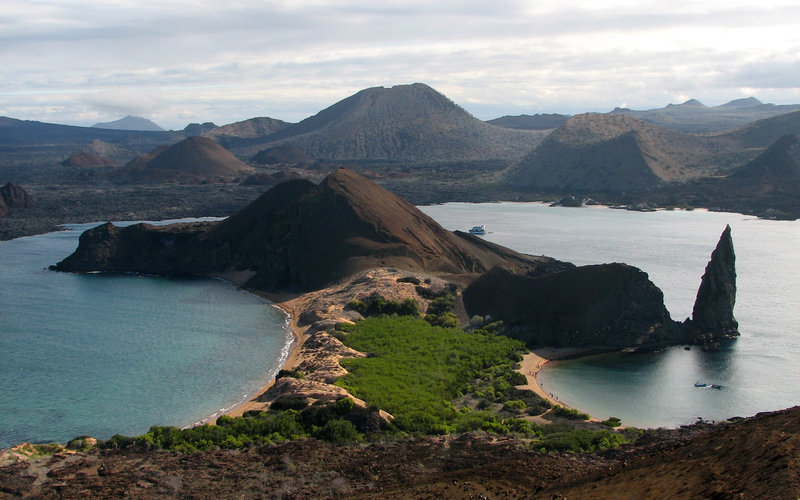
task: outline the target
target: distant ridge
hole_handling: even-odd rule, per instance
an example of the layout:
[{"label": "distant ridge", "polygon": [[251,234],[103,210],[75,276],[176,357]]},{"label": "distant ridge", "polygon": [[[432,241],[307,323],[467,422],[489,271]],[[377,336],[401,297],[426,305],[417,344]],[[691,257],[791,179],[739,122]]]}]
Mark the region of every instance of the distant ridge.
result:
[{"label": "distant ridge", "polygon": [[774,117],[800,110],[800,104],[786,105],[765,104],[753,97],[732,100],[719,106],[706,106],[695,99],[691,99],[681,104],[670,104],[663,108],[644,110],[633,110],[626,108],[616,108],[610,113],[615,114],[625,114],[663,128],[689,133],[703,133],[720,132],[740,128],[756,121]]},{"label": "distant ridge", "polygon": [[409,85],[398,85],[390,88],[378,87],[363,90],[290,127],[285,128],[268,138],[259,149],[290,141],[314,158],[338,160],[351,159],[371,159],[405,161],[424,161],[496,159],[518,158],[541,140],[544,133],[537,131],[510,130],[490,125],[475,118],[443,95],[426,85],[417,83]]},{"label": "distant ridge", "polygon": [[146,118],[128,115],[128,116],[114,121],[94,124],[92,127],[97,128],[120,130],[153,131],[166,131],[163,128]]},{"label": "distant ridge", "polygon": [[612,193],[653,189],[662,182],[688,179],[699,176],[700,171],[687,165],[698,165],[709,156],[707,139],[662,129],[623,114],[583,114],[574,116],[547,137],[539,146],[510,168],[505,176],[505,184],[535,191],[581,193],[603,192]]}]

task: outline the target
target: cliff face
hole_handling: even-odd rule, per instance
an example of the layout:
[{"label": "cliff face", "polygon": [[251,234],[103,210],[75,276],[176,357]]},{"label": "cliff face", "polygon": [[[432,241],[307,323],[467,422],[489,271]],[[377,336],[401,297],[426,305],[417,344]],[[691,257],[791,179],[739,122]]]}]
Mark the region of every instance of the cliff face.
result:
[{"label": "cliff face", "polygon": [[739,336],[738,323],[733,315],[736,295],[736,282],[735,257],[730,226],[727,226],[723,232],[703,275],[694,306],[692,317],[686,324],[691,336],[696,343],[713,343],[725,338]]},{"label": "cliff face", "polygon": [[697,294],[692,319],[682,324],[672,320],[663,303],[663,294],[649,279],[646,273],[625,264],[608,264],[580,267],[544,276],[534,276],[499,268],[493,269],[473,282],[463,293],[465,307],[470,315],[489,315],[504,322],[509,328],[509,334],[535,346],[597,347],[607,349],[634,347],[645,349],[686,342],[714,349],[720,340],[738,336],[738,324],[733,316],[736,288],[735,258],[730,227],[726,227],[707,267]]},{"label": "cliff face", "polygon": [[664,305],[662,292],[650,281],[646,273],[632,266],[614,263],[579,267],[550,275],[535,277],[517,273],[498,267],[481,276],[463,292],[465,306],[469,314],[488,315],[504,322],[512,336],[533,345],[541,346],[622,348],[636,346],[655,346],[680,342],[681,332],[677,329]]}]

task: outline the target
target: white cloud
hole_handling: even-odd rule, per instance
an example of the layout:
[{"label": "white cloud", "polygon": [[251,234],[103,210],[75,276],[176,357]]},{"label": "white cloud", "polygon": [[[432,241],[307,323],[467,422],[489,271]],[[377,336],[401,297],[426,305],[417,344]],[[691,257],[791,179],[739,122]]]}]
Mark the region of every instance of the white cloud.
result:
[{"label": "white cloud", "polygon": [[783,0],[761,2],[725,1],[521,1],[396,1],[376,2],[307,0],[287,2],[213,1],[41,1],[5,0],[0,24],[0,112],[16,117],[88,125],[100,114],[133,110],[169,128],[182,128],[188,120],[226,123],[259,115],[297,121],[362,88],[420,81],[431,85],[483,119],[509,113],[604,111],[623,103],[635,108],[661,107],[669,100],[690,96],[715,104],[742,96],[742,88],[750,88],[757,97],[783,102],[799,93],[800,7]]}]

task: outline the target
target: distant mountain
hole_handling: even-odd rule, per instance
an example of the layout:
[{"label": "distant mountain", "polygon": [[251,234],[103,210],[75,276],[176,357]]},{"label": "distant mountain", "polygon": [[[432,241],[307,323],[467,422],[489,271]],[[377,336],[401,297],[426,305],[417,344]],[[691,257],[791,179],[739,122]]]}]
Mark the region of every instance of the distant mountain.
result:
[{"label": "distant mountain", "polygon": [[694,98],[679,105],[670,104],[663,108],[638,111],[625,108],[616,108],[610,113],[615,114],[625,114],[663,128],[690,133],[702,133],[717,132],[735,129],[746,125],[755,121],[793,112],[800,111],[800,104],[790,105],[783,105],[765,104],[754,97],[732,100],[724,105],[712,107],[705,106]]},{"label": "distant mountain", "polygon": [[128,115],[125,117],[114,121],[102,123],[97,123],[91,126],[97,128],[120,130],[153,131],[165,131],[165,130],[150,120],[142,117]]},{"label": "distant mountain", "polygon": [[659,128],[622,114],[583,114],[574,116],[548,136],[542,143],[507,171],[505,178],[506,184],[534,191],[586,193],[599,192],[616,193],[651,189],[663,182],[688,180],[705,174],[714,169],[714,154],[720,146],[713,146],[709,139]]},{"label": "distant mountain", "polygon": [[157,182],[168,181],[201,182],[212,180],[231,181],[237,176],[251,174],[253,170],[212,139],[203,137],[190,137],[171,146],[159,148],[150,154],[141,156],[134,160],[124,167],[115,171],[110,175],[117,180],[136,182]]},{"label": "distant mountain", "polygon": [[72,151],[81,148],[95,140],[99,140],[114,145],[123,145],[126,149],[141,150],[153,149],[156,145],[172,143],[183,138],[183,134],[179,132],[132,131],[72,126],[11,118],[7,117],[0,117],[0,145],[9,146],[43,146],[49,148],[56,146],[70,146]]},{"label": "distant mountain", "polygon": [[507,115],[499,118],[486,121],[486,123],[506,128],[528,130],[548,130],[557,128],[564,124],[569,119],[569,115],[555,114],[540,114],[530,115],[522,114],[524,115],[512,116]]},{"label": "distant mountain", "polygon": [[377,87],[363,90],[296,124],[279,131],[268,138],[259,149],[290,141],[311,156],[320,159],[368,159],[418,161],[462,160],[517,158],[540,141],[545,133],[538,131],[511,130],[490,125],[475,118],[441,94],[424,84],[417,83],[410,85],[400,85],[389,88]]}]

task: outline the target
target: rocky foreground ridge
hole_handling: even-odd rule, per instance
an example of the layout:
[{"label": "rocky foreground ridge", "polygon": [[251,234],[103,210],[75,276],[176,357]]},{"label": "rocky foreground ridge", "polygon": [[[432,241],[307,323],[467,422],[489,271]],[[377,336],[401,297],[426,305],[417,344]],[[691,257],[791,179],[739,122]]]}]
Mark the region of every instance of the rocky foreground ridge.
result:
[{"label": "rocky foreground ridge", "polygon": [[0,466],[0,497],[53,498],[313,498],[450,499],[473,498],[497,499],[520,498],[553,499],[641,498],[718,499],[796,499],[800,493],[800,408],[795,408],[715,425],[700,423],[681,429],[648,431],[633,444],[610,452],[586,454],[541,454],[526,448],[513,438],[471,435],[420,438],[397,444],[382,443],[343,447],[310,440],[290,441],[277,445],[193,453],[150,452],[98,450],[82,453],[67,450],[39,459]]},{"label": "rocky foreground ridge", "polygon": [[732,310],[735,297],[734,257],[729,228],[715,253],[698,296],[694,320],[683,324],[672,321],[664,306],[662,293],[642,271],[619,263],[579,267],[552,258],[527,256],[462,232],[446,230],[409,203],[350,170],[340,168],[318,185],[306,180],[293,180],[277,185],[241,211],[219,223],[198,223],[157,227],[141,224],[121,229],[106,223],[83,234],[76,252],[55,266],[54,270],[76,272],[130,272],[169,275],[223,275],[248,288],[267,292],[320,290],[334,282],[372,268],[388,267],[437,275],[464,287],[465,316],[486,315],[501,319],[531,345],[588,345],[609,348],[648,348],[684,342],[710,344],[736,334]]}]

